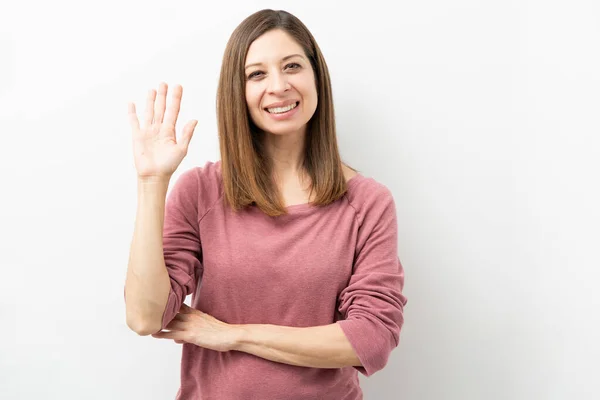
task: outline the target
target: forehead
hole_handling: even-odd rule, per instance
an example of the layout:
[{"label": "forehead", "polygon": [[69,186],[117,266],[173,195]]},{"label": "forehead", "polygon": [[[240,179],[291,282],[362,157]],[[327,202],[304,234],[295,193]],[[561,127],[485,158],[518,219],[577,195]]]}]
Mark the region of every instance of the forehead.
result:
[{"label": "forehead", "polygon": [[282,30],[278,29],[266,32],[259,37],[250,45],[246,59],[246,64],[273,62],[279,62],[282,58],[292,54],[300,54],[305,56],[303,48],[289,34]]}]

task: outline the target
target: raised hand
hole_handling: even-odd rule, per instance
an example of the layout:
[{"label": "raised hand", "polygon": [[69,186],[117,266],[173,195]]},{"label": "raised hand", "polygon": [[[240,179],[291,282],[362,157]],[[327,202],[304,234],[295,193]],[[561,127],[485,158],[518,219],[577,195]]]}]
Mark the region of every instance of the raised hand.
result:
[{"label": "raised hand", "polygon": [[184,126],[182,135],[178,142],[176,135],[176,123],[180,109],[183,87],[177,84],[172,90],[171,103],[165,115],[168,86],[163,81],[159,86],[158,93],[152,88],[148,93],[144,119],[142,127],[137,117],[135,103],[129,102],[128,107],[129,120],[133,133],[133,148],[135,165],[139,179],[169,179],[186,155],[197,121],[192,119]]}]

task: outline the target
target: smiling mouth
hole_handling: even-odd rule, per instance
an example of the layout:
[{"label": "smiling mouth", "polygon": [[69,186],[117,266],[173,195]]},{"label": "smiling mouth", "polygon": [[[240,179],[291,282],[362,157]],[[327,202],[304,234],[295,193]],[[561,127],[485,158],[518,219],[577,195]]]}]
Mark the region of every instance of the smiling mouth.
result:
[{"label": "smiling mouth", "polygon": [[292,110],[298,106],[299,105],[299,101],[284,107],[266,108],[265,109],[268,113],[275,114],[283,114]]}]

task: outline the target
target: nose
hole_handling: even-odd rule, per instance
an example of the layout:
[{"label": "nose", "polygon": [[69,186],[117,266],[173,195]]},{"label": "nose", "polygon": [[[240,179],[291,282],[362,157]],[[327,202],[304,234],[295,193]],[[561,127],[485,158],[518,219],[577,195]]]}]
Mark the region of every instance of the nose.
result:
[{"label": "nose", "polygon": [[268,78],[268,85],[267,89],[269,93],[274,94],[279,94],[283,93],[289,89],[289,84],[286,75],[280,72],[270,73],[270,75]]}]

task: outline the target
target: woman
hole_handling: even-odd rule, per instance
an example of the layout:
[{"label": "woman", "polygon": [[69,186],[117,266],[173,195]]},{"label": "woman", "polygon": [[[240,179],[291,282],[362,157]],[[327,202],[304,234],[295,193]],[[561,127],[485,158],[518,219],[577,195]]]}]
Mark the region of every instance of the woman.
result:
[{"label": "woman", "polygon": [[[217,106],[221,159],[183,172],[166,198],[170,178],[186,154],[197,120],[185,125],[182,137],[176,141],[175,126],[183,88],[175,86],[170,107],[165,114],[167,87],[164,83],[148,96],[144,124],[140,126],[133,103],[129,107],[138,177],[138,207],[126,282],[127,325],[139,334],[172,340],[183,345],[179,399],[362,399],[357,372],[370,376],[385,366],[390,353],[398,344],[406,298],[402,293],[404,274],[397,252],[397,226],[395,204],[388,188],[342,164],[337,147],[330,81],[324,58],[308,29],[295,16],[283,11],[263,10],[248,17],[234,31],[225,50],[218,89]],[[192,308],[182,303],[192,293]]]}]

